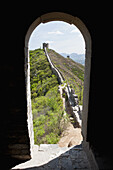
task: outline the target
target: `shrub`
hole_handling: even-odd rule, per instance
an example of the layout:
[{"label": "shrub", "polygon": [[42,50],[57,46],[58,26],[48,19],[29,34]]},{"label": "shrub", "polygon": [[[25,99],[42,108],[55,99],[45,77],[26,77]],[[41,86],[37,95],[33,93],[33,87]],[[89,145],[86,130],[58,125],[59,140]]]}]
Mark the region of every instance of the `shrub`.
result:
[{"label": "shrub", "polygon": [[61,131],[60,124],[60,122],[62,118],[62,112],[63,106],[62,101],[58,92],[58,85],[57,76],[53,75],[46,57],[45,56],[43,50],[39,49],[32,51],[30,51],[30,72],[31,90],[32,104],[33,122],[34,132],[34,136],[35,144],[48,143],[57,143],[59,139]]}]

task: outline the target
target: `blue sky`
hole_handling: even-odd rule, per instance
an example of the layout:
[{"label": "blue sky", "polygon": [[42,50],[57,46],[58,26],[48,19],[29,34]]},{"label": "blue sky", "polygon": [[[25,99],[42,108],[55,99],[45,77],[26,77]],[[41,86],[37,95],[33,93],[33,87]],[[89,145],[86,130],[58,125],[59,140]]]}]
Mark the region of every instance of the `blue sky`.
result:
[{"label": "blue sky", "polygon": [[31,35],[29,42],[29,49],[32,50],[36,49],[41,47],[42,49],[42,43],[47,42],[45,43],[49,43],[49,47],[50,49],[54,49],[57,52],[62,53],[66,53],[70,54],[72,53],[85,54],[85,44],[84,39],[82,35],[78,29],[78,28],[73,25],[73,24],[71,25],[67,23],[59,21],[52,21],[54,22],[50,22],[43,24],[42,23],[37,27],[36,28]]}]

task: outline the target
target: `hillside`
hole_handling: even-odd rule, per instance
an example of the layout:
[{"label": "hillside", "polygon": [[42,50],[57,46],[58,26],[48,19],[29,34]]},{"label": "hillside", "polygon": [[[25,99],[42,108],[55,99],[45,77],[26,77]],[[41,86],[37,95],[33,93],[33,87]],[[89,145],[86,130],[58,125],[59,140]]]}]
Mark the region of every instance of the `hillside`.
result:
[{"label": "hillside", "polygon": [[54,50],[48,49],[48,53],[51,59],[51,60],[58,69],[60,70],[66,81],[75,91],[76,95],[77,94],[79,98],[79,104],[82,104],[83,100],[83,94],[84,78],[84,67],[83,65],[78,63],[74,61],[70,58],[66,58],[55,52]]},{"label": "hillside", "polygon": [[[59,91],[59,84],[57,78],[52,72],[48,61],[45,55],[43,50],[39,49],[35,49],[37,50],[30,51],[30,74],[31,92],[32,108],[33,118],[34,136],[35,144],[39,145],[43,143],[49,144],[53,143],[57,143],[61,139],[61,135],[68,125],[70,121],[69,119],[69,115],[68,114],[64,122],[61,127],[61,120],[64,120],[63,113],[64,115],[63,103]],[[79,98],[79,104],[82,104],[83,90],[84,70],[84,66],[73,61],[72,59],[63,57],[54,51],[52,50],[48,50],[49,56],[50,56],[52,61],[57,68],[61,71],[63,76],[64,76],[66,82],[75,89],[75,93],[78,94]]]},{"label": "hillside", "polygon": [[31,92],[32,108],[33,118],[34,136],[35,144],[39,145],[43,143],[47,143],[49,144],[58,142],[60,138],[60,136],[63,130],[63,127],[60,127],[60,122],[63,116],[63,104],[62,100],[58,91],[58,87],[59,85],[57,79],[57,78],[52,72],[49,64],[43,50],[39,49],[32,51],[30,51],[30,74]]}]

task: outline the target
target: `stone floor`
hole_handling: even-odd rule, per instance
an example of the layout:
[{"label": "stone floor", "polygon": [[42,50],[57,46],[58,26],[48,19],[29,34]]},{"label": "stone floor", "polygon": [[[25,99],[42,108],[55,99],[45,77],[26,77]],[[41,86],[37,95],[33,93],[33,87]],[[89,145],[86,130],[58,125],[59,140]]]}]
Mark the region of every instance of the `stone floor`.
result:
[{"label": "stone floor", "polygon": [[33,152],[33,158],[30,160],[26,162],[16,166],[12,168],[14,170],[19,169],[36,170],[68,170],[89,170],[91,169],[86,155],[81,146],[82,145],[78,145],[73,147],[67,148],[69,147],[64,147],[62,148],[60,147],[56,144],[49,144],[51,145],[45,144],[41,144],[40,147],[38,145],[34,145]]}]

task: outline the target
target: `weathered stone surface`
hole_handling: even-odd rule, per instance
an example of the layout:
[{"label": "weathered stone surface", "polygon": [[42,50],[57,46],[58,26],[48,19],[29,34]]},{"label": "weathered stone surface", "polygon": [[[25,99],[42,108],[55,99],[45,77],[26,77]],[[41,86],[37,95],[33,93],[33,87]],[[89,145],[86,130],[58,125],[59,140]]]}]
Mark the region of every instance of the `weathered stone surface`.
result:
[{"label": "weathered stone surface", "polygon": [[69,147],[77,145],[80,145],[83,139],[82,135],[81,134],[81,128],[74,128],[72,124],[70,123],[68,127],[63,131],[62,136],[58,144],[59,144],[60,147]]},{"label": "weathered stone surface", "polygon": [[82,170],[90,170],[90,165],[88,161],[87,157],[85,153],[81,147],[81,145],[69,148],[68,147],[62,148],[58,147],[58,145],[53,145],[55,144],[49,145],[51,144],[43,146],[40,146],[45,149],[46,147],[46,150],[41,151],[37,145],[34,145],[33,150],[33,157],[31,160],[17,166],[11,169],[24,169],[26,168],[31,169],[35,168],[41,170],[75,170],[73,169]]}]

